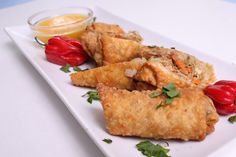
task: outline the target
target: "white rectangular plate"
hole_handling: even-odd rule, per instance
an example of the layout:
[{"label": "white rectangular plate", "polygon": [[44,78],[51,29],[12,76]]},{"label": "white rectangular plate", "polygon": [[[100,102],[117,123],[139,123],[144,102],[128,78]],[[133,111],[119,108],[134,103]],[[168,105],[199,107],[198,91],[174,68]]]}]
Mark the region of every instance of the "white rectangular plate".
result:
[{"label": "white rectangular plate", "polygon": [[[5,29],[11,38],[20,49],[21,51],[29,61],[48,83],[63,101],[73,115],[78,121],[98,147],[103,151],[106,156],[117,157],[139,157],[143,156],[140,152],[136,150],[135,145],[143,139],[137,138],[112,136],[106,133],[102,108],[99,102],[94,102],[93,104],[89,104],[86,100],[86,98],[80,97],[90,89],[86,88],[76,87],[71,84],[69,75],[59,70],[60,66],[50,63],[45,60],[44,49],[35,43],[32,36],[31,31],[28,26],[24,25],[25,26],[17,26],[9,27]],[[200,142],[193,142],[169,141],[170,155],[176,157],[188,157],[217,156],[236,156],[236,151],[234,148],[236,144],[235,135],[236,125],[231,124],[227,121],[227,117],[221,117],[219,122],[217,123],[215,132],[207,136],[205,140]],[[154,45],[158,45],[166,47],[174,47],[180,50],[191,53],[197,57],[214,65],[218,79],[232,79],[236,80],[236,73],[235,75],[236,68],[233,64],[224,62],[220,60],[197,51],[176,42],[139,26],[116,16],[100,8],[96,7],[94,11],[98,21],[120,24],[126,30],[138,30],[144,38],[146,44]],[[108,144],[101,141],[105,138],[109,138],[113,140],[113,144]],[[90,67],[89,63],[82,66],[81,68]],[[153,142],[157,143],[162,141],[153,140]]]}]

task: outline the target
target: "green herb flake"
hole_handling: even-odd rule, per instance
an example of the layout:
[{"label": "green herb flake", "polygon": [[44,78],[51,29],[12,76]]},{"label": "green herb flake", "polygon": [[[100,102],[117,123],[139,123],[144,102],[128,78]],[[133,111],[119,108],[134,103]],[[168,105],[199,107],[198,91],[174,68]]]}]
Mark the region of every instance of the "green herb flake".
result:
[{"label": "green herb flake", "polygon": [[82,71],[79,67],[75,66],[74,68],[73,66],[73,70],[77,72]]},{"label": "green herb flake", "polygon": [[157,97],[163,93],[157,92],[153,92],[149,94],[149,97],[153,98]]},{"label": "green herb flake", "polygon": [[69,73],[70,72],[69,67],[70,69],[70,64],[66,64],[66,65],[61,67],[60,70],[66,73]]},{"label": "green herb flake", "polygon": [[236,122],[236,115],[229,117],[228,120],[231,124],[232,123]]},{"label": "green herb flake", "polygon": [[181,94],[180,93],[178,90],[171,90],[167,92],[166,91],[167,96],[169,96],[171,98],[177,97]]},{"label": "green herb flake", "polygon": [[165,101],[166,104],[168,104],[172,103],[173,99],[176,97],[180,96],[180,91],[176,89],[176,87],[174,83],[170,83],[168,84],[162,88],[162,93],[166,95],[167,97]]},{"label": "green herb flake", "polygon": [[103,139],[104,142],[108,144],[111,144],[112,142],[112,140],[110,139]]},{"label": "green herb flake", "polygon": [[171,157],[166,154],[169,152],[169,149],[167,149],[158,144],[156,144],[156,145],[149,141],[143,141],[139,143],[136,146],[137,149],[142,152],[142,154],[148,157]]},{"label": "green herb flake", "polygon": [[165,103],[168,104],[172,103],[173,99],[174,98],[166,98]]},{"label": "green herb flake", "polygon": [[160,102],[156,107],[155,109],[158,109],[163,106],[163,102]]},{"label": "green herb flake", "polygon": [[175,84],[174,83],[171,83],[167,84],[167,85],[163,87],[163,89],[168,91],[173,90],[177,89],[176,88]]},{"label": "green herb flake", "polygon": [[87,100],[91,105],[93,101],[94,100],[100,100],[100,98],[97,91],[89,91],[84,95],[81,97],[88,96]]},{"label": "green herb flake", "polygon": [[167,86],[162,87],[162,91],[160,92],[156,91],[149,94],[149,97],[153,98],[157,97],[161,95],[164,95],[166,98],[164,102],[162,102],[156,106],[156,110],[157,109],[164,105],[164,104],[168,104],[172,103],[173,99],[176,97],[180,96],[180,91],[176,89],[176,87],[174,83],[170,83],[166,85]]}]

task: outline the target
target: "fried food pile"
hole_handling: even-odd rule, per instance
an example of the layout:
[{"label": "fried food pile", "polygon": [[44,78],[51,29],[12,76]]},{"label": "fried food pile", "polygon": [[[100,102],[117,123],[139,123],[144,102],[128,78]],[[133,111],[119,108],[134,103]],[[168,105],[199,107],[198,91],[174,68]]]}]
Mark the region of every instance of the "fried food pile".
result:
[{"label": "fried food pile", "polygon": [[[77,86],[97,88],[103,108],[108,132],[113,135],[145,137],[159,139],[201,140],[208,134],[214,130],[214,125],[218,120],[218,116],[212,102],[202,91],[205,86],[212,83],[216,80],[213,66],[196,58],[190,54],[174,49],[165,48],[157,46],[149,46],[142,43],[143,39],[139,33],[135,31],[125,32],[119,25],[100,23],[97,22],[87,27],[86,31],[80,36],[80,41],[84,49],[88,54],[97,64],[96,68],[71,74],[72,83]],[[161,95],[150,99],[149,94],[154,91],[159,91],[169,83],[173,83],[181,94],[169,104],[164,104],[161,108],[155,109],[156,105],[164,101],[165,96]]]}]

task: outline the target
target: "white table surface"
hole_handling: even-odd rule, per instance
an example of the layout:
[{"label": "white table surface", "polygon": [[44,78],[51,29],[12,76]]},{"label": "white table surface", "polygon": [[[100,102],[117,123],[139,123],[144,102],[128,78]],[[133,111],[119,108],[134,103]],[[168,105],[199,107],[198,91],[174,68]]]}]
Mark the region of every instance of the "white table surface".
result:
[{"label": "white table surface", "polygon": [[117,1],[111,0],[107,1],[103,0],[96,1],[88,0],[84,1],[80,0],[61,1],[53,0],[49,1],[43,0],[36,0],[31,2],[16,6],[0,10],[0,28],[0,61],[1,69],[0,80],[1,84],[0,97],[0,157],[50,157],[54,156],[61,157],[100,157],[104,156],[93,143],[53,91],[35,70],[19,51],[20,51],[11,41],[4,32],[2,28],[8,26],[25,24],[28,17],[35,12],[43,9],[63,6],[80,5],[92,5],[97,4],[112,12],[171,38],[194,48],[218,57],[229,62],[236,63],[236,52],[235,48],[236,38],[236,4],[231,3],[220,0],[195,0],[170,1],[168,0],[150,0],[147,4],[147,0],[138,1],[133,1],[121,0]]}]

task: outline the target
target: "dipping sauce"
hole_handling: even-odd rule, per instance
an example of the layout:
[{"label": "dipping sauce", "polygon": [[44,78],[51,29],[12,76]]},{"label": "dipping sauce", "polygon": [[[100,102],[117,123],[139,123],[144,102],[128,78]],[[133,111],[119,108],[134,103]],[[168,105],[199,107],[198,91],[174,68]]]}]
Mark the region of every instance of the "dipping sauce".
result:
[{"label": "dipping sauce", "polygon": [[57,26],[69,24],[81,21],[87,18],[88,17],[83,15],[77,14],[66,14],[68,15],[63,15],[54,17],[44,20],[38,22],[37,26]]},{"label": "dipping sauce", "polygon": [[38,40],[44,43],[47,43],[48,39],[49,39],[55,36],[62,36],[70,38],[78,39],[79,36],[93,20],[93,14],[92,10],[88,8],[78,7],[70,7],[66,8],[62,8],[53,10],[48,10],[37,13],[33,15],[28,19],[28,23],[33,31]]},{"label": "dipping sauce", "polygon": [[47,43],[48,39],[52,38],[54,36],[63,36],[71,38],[77,39],[81,33],[85,30],[86,26],[87,25],[78,26],[77,22],[79,23],[88,18],[87,16],[76,14],[66,14],[68,15],[63,15],[55,17],[50,18],[45,20],[40,21],[36,24],[36,28],[38,25],[38,32],[36,35],[39,40],[45,43]]}]

